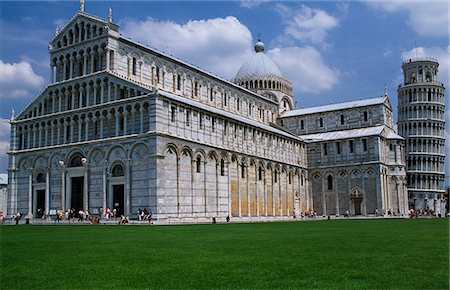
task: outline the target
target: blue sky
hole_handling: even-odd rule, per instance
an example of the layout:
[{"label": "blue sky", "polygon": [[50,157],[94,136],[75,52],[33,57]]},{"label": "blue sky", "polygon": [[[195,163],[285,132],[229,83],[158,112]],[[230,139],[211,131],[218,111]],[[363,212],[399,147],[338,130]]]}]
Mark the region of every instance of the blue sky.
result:
[{"label": "blue sky", "polygon": [[[209,1],[189,2],[167,1],[107,2],[86,0],[85,5],[86,12],[107,18],[108,8],[112,6],[114,21],[119,24],[122,34],[153,47],[167,52],[227,79],[232,79],[242,63],[251,55],[254,43],[260,34],[266,46],[266,53],[276,61],[285,75],[293,82],[295,96],[298,107],[306,107],[371,97],[382,95],[386,84],[396,119],[397,96],[396,89],[401,80],[401,64],[403,60],[417,55],[437,58],[440,62],[440,80],[447,87],[447,128],[449,123],[450,107],[448,103],[450,46],[449,41],[449,4],[445,1],[413,1],[371,2],[293,1],[286,2],[272,1]],[[12,108],[18,113],[46,86],[50,74],[47,45],[54,33],[56,26],[62,27],[78,11],[79,1],[24,2],[16,1],[0,1],[0,118],[8,119]],[[4,120],[0,120],[0,172],[5,172],[7,167],[6,154],[9,141],[9,126]],[[450,169],[448,161],[446,167],[448,177]],[[447,142],[447,156],[450,156],[449,146]]]}]

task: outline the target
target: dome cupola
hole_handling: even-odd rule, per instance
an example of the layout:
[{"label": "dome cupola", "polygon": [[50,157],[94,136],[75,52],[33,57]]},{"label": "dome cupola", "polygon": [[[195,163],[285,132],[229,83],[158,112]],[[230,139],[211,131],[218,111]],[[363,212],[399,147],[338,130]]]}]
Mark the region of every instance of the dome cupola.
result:
[{"label": "dome cupola", "polygon": [[251,90],[275,101],[280,104],[280,110],[289,110],[293,108],[292,85],[290,81],[285,78],[277,64],[269,57],[264,53],[265,47],[264,43],[259,38],[254,47],[255,53],[240,68],[234,80],[235,83],[247,89]]}]

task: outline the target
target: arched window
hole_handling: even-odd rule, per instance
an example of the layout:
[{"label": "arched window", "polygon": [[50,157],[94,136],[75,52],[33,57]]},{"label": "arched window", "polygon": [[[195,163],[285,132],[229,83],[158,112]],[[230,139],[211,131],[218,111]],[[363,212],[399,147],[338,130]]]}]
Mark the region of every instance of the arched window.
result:
[{"label": "arched window", "polygon": [[262,178],[262,171],[263,173],[262,167],[259,167],[258,172],[258,180],[260,180],[261,182]]},{"label": "arched window", "polygon": [[323,127],[323,118],[320,118],[319,121],[319,126],[322,127]]},{"label": "arched window", "polygon": [[137,61],[135,57],[133,57],[132,60],[132,74],[135,75],[136,75],[136,71]]},{"label": "arched window", "polygon": [[45,181],[45,177],[44,173],[39,173],[36,178],[36,182],[39,183],[44,183]]},{"label": "arched window", "polygon": [[178,73],[177,78],[177,90],[181,90],[181,77]]},{"label": "arched window", "polygon": [[196,161],[196,169],[197,173],[200,173],[201,171],[201,157],[199,156],[197,156]]},{"label": "arched window", "polygon": [[69,163],[69,167],[77,167],[82,166],[82,159],[81,155],[77,154],[78,155],[73,156],[70,161]]},{"label": "arched window", "polygon": [[341,115],[340,117],[340,121],[341,125],[344,125],[345,121],[345,119],[344,115]]},{"label": "arched window", "polygon": [[328,190],[332,190],[333,188],[333,179],[331,175],[330,174],[327,178]]},{"label": "arched window", "polygon": [[122,165],[118,164],[113,167],[112,172],[113,177],[117,177],[124,176],[124,169]]},{"label": "arched window", "polygon": [[243,178],[244,180],[245,176],[245,167],[242,163],[241,168],[241,178]]}]

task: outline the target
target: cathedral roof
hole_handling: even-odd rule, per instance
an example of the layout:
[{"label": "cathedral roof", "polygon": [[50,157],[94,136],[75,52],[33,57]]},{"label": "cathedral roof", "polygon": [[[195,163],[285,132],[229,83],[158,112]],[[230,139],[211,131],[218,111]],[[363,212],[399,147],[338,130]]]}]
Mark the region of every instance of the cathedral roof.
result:
[{"label": "cathedral roof", "polygon": [[304,115],[333,111],[342,110],[360,107],[370,106],[375,105],[379,105],[385,103],[388,98],[385,96],[381,96],[383,97],[372,98],[355,101],[346,102],[334,104],[315,107],[300,109],[288,111],[280,117],[290,117]]},{"label": "cathedral roof", "polygon": [[342,139],[355,138],[360,138],[373,136],[382,135],[387,139],[394,139],[405,140],[397,134],[390,128],[384,125],[379,125],[381,126],[363,128],[346,130],[335,131],[331,132],[323,133],[318,133],[298,136],[302,139],[307,142],[317,142],[338,140]]},{"label": "cathedral roof", "polygon": [[275,79],[280,78],[284,78],[282,73],[280,69],[276,63],[266,55],[264,53],[264,44],[259,40],[255,45],[255,54],[247,61],[242,65],[237,74],[235,78],[235,82],[240,82],[248,80],[262,79],[273,78]]}]

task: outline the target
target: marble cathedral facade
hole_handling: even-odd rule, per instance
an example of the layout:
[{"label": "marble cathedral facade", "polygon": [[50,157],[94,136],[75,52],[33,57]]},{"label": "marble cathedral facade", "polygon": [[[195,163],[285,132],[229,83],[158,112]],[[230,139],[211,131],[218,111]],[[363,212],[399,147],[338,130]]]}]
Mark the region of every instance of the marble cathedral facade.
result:
[{"label": "marble cathedral facade", "polygon": [[[208,222],[213,217],[247,221],[289,219],[311,210],[324,214],[343,214],[347,209],[356,214],[371,214],[376,207],[382,212],[389,208],[404,214],[404,172],[403,139],[393,132],[388,98],[373,108],[378,119],[371,126],[380,127],[377,132],[354,138],[356,151],[361,138],[367,138],[369,151],[347,159],[349,168],[343,168],[336,158],[316,159],[322,143],[312,142],[301,135],[337,130],[341,128],[316,129],[313,122],[322,112],[306,119],[308,131],[303,132],[295,126],[299,115],[295,113],[291,82],[285,79],[276,64],[264,54],[264,45],[259,41],[255,46],[255,55],[241,67],[234,81],[230,82],[156,50],[146,47],[119,34],[119,26],[112,21],[112,12],[106,20],[87,13],[82,9],[56,34],[49,44],[51,81],[33,101],[19,114],[11,117],[11,141],[9,169],[8,213],[20,212],[33,218],[41,208],[51,215],[58,209],[88,210],[95,215],[100,207],[116,208],[118,213],[133,216],[138,208],[152,209],[157,222]],[[358,122],[356,113],[350,117],[348,129],[365,128],[368,124]],[[339,185],[330,190],[323,189],[330,173]],[[325,113],[330,118],[341,111]],[[262,62],[265,71],[257,71]],[[388,146],[395,146],[395,154]]]}]

